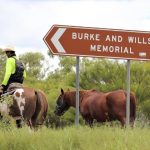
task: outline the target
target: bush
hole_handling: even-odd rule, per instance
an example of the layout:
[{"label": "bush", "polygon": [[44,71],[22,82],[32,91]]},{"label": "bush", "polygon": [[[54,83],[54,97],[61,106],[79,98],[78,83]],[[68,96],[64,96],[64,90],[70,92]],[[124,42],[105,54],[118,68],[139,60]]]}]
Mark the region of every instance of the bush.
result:
[{"label": "bush", "polygon": [[0,128],[4,130],[2,131],[7,130],[5,131],[10,130],[16,126],[15,122],[13,118],[7,115],[4,115],[0,114]]},{"label": "bush", "polygon": [[141,110],[148,119],[150,119],[150,100],[147,100],[143,102],[141,106]]}]

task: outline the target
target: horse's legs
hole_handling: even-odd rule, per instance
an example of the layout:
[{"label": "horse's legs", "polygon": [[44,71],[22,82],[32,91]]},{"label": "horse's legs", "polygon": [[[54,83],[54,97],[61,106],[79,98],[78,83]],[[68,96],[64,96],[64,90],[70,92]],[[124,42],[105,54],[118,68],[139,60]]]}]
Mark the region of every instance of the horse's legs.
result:
[{"label": "horse's legs", "polygon": [[16,119],[16,124],[18,128],[21,128],[22,127],[21,123],[22,121],[23,120],[19,119],[17,121]]},{"label": "horse's legs", "polygon": [[3,116],[0,112],[0,119],[4,118],[3,117]]},{"label": "horse's legs", "polygon": [[93,127],[93,119],[90,117],[84,117],[85,121],[85,123],[89,125],[91,127]]},{"label": "horse's legs", "polygon": [[[119,119],[118,119],[121,123],[122,127],[125,127],[126,125],[126,118],[124,117],[119,117]],[[130,118],[130,126],[133,127],[134,127],[134,118]]]},{"label": "horse's legs", "polygon": [[32,129],[33,127],[31,119],[27,121],[27,125]]},{"label": "horse's legs", "polygon": [[124,126],[125,128],[125,122],[126,124],[125,117],[119,116],[118,119],[120,122],[123,128]]},{"label": "horse's legs", "polygon": [[134,125],[135,118],[131,117],[130,120],[130,125],[133,129]]},{"label": "horse's legs", "polygon": [[92,129],[93,125],[93,119],[89,119],[89,125]]}]

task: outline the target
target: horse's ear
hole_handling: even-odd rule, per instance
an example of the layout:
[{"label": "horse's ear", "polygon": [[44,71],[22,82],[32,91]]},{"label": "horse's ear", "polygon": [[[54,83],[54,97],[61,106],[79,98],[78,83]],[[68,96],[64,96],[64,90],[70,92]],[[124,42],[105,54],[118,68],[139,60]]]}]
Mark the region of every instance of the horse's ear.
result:
[{"label": "horse's ear", "polygon": [[64,91],[61,87],[61,94],[64,94]]},{"label": "horse's ear", "polygon": [[68,87],[67,91],[70,92],[70,89]]}]

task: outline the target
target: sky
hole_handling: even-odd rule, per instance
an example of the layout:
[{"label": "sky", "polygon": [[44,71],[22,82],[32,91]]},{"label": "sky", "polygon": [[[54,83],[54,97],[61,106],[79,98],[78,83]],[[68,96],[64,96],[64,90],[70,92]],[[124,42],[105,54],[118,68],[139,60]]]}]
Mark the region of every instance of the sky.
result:
[{"label": "sky", "polygon": [[9,45],[15,46],[17,53],[21,54],[27,52],[27,51],[40,52],[46,55],[48,50],[46,45],[43,40],[43,38],[53,24],[68,25],[75,26],[96,27],[101,28],[122,29],[133,30],[150,31],[150,0],[0,0],[0,48],[3,48]]}]

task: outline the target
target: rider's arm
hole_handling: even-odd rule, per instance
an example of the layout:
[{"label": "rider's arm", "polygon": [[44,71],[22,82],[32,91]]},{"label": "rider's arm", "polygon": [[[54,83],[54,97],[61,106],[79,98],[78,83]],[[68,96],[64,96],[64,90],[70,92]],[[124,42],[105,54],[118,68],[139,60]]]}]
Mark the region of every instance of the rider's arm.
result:
[{"label": "rider's arm", "polygon": [[4,79],[2,83],[3,85],[7,85],[9,79],[12,73],[13,74],[15,71],[15,60],[12,58],[8,58],[6,62],[6,69]]}]

